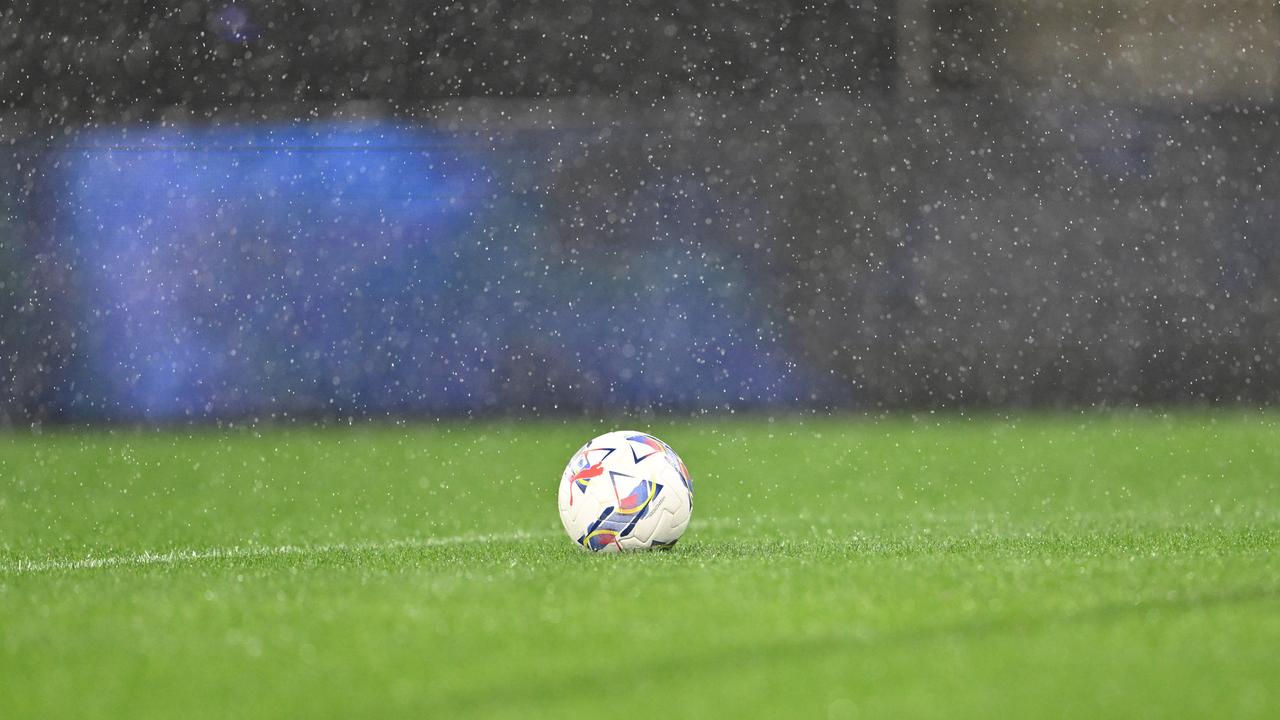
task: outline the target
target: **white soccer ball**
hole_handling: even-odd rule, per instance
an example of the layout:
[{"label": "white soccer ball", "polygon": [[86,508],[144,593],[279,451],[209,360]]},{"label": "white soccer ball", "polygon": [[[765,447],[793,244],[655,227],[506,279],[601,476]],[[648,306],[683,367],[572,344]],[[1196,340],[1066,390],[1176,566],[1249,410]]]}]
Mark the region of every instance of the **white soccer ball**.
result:
[{"label": "white soccer ball", "polygon": [[567,534],[579,546],[594,553],[672,547],[685,531],[691,518],[693,489],[688,472],[683,462],[670,446],[650,435],[633,431],[616,431],[595,438],[580,449],[571,459],[563,474],[559,491],[559,511]]}]

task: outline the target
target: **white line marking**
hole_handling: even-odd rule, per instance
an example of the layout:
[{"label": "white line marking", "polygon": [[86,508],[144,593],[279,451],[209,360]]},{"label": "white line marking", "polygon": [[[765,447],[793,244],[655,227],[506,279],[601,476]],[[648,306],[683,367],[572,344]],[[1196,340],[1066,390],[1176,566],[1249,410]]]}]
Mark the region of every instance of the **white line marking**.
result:
[{"label": "white line marking", "polygon": [[444,546],[494,541],[512,541],[553,538],[556,534],[549,532],[518,532],[507,534],[477,534],[380,542],[340,543],[307,546],[287,545],[278,546],[215,548],[200,550],[176,550],[164,552],[145,551],[139,554],[85,558],[81,560],[58,560],[38,561],[24,560],[0,565],[0,573],[13,575],[58,571],[88,570],[121,567],[143,567],[157,565],[169,565],[208,560],[230,560],[298,556],[311,556],[353,551],[383,551]]},{"label": "white line marking", "polygon": [[[557,537],[562,533],[552,531],[534,532],[522,531],[502,534],[473,534],[380,542],[337,543],[306,546],[294,545],[173,550],[162,552],[145,551],[140,554],[92,557],[76,560],[30,560],[20,559],[13,563],[0,564],[0,575],[18,575],[62,571],[75,571],[129,567],[141,567],[182,564],[207,560],[235,560],[298,556],[303,557],[353,551],[384,551],[445,546],[486,542],[508,542],[524,540],[542,540]],[[731,518],[711,518],[695,522],[695,527],[709,529],[731,525],[738,520]]]}]

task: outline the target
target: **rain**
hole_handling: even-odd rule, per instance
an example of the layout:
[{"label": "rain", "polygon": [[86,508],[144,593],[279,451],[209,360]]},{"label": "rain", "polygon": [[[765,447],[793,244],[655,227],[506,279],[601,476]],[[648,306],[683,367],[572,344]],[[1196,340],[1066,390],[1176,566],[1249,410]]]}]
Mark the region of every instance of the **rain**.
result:
[{"label": "rain", "polygon": [[0,717],[565,716],[623,710],[686,717],[1266,716],[1274,714],[1280,543],[1280,241],[1280,10],[1265,0],[851,0],[833,1],[342,0],[20,0],[0,6],[0,678]]},{"label": "rain", "polygon": [[1175,13],[1148,12],[1153,4],[1102,3],[1095,10],[971,2],[637,5],[607,12],[591,3],[565,3],[553,14],[538,4],[318,3],[141,6],[98,16],[71,2],[10,7],[3,44],[4,352],[0,416],[7,425],[98,419],[175,421],[285,417],[337,418],[435,414],[782,409],[796,411],[1270,403],[1280,382],[1275,361],[1277,245],[1268,238],[1275,216],[1274,15],[1265,3],[1235,3],[1230,14],[1174,2]]}]

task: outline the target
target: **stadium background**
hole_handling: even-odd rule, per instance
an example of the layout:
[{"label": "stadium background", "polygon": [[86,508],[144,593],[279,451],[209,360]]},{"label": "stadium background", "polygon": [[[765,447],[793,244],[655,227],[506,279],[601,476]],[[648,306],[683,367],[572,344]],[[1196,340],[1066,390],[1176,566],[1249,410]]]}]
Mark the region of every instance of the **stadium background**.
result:
[{"label": "stadium background", "polygon": [[660,410],[1099,406],[1274,402],[1280,392],[1277,219],[1280,15],[1269,2],[999,2],[643,3],[609,8],[586,2],[544,3],[102,3],[96,16],[76,4],[21,2],[2,12],[0,54],[0,423]]}]

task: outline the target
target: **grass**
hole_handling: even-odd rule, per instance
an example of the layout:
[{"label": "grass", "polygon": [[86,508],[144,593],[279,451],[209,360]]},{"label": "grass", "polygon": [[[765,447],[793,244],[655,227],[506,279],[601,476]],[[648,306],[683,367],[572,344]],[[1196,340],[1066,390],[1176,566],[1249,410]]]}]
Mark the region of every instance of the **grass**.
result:
[{"label": "grass", "polygon": [[56,432],[0,436],[0,717],[97,717],[706,717],[1275,716],[1280,689],[1280,417],[1268,413],[782,420],[718,419],[622,423],[654,432],[680,450],[696,479],[697,503],[689,535],[672,552],[594,557],[574,548],[559,528],[554,497],[561,466],[584,440],[613,427],[589,423],[513,422],[296,429]]}]

